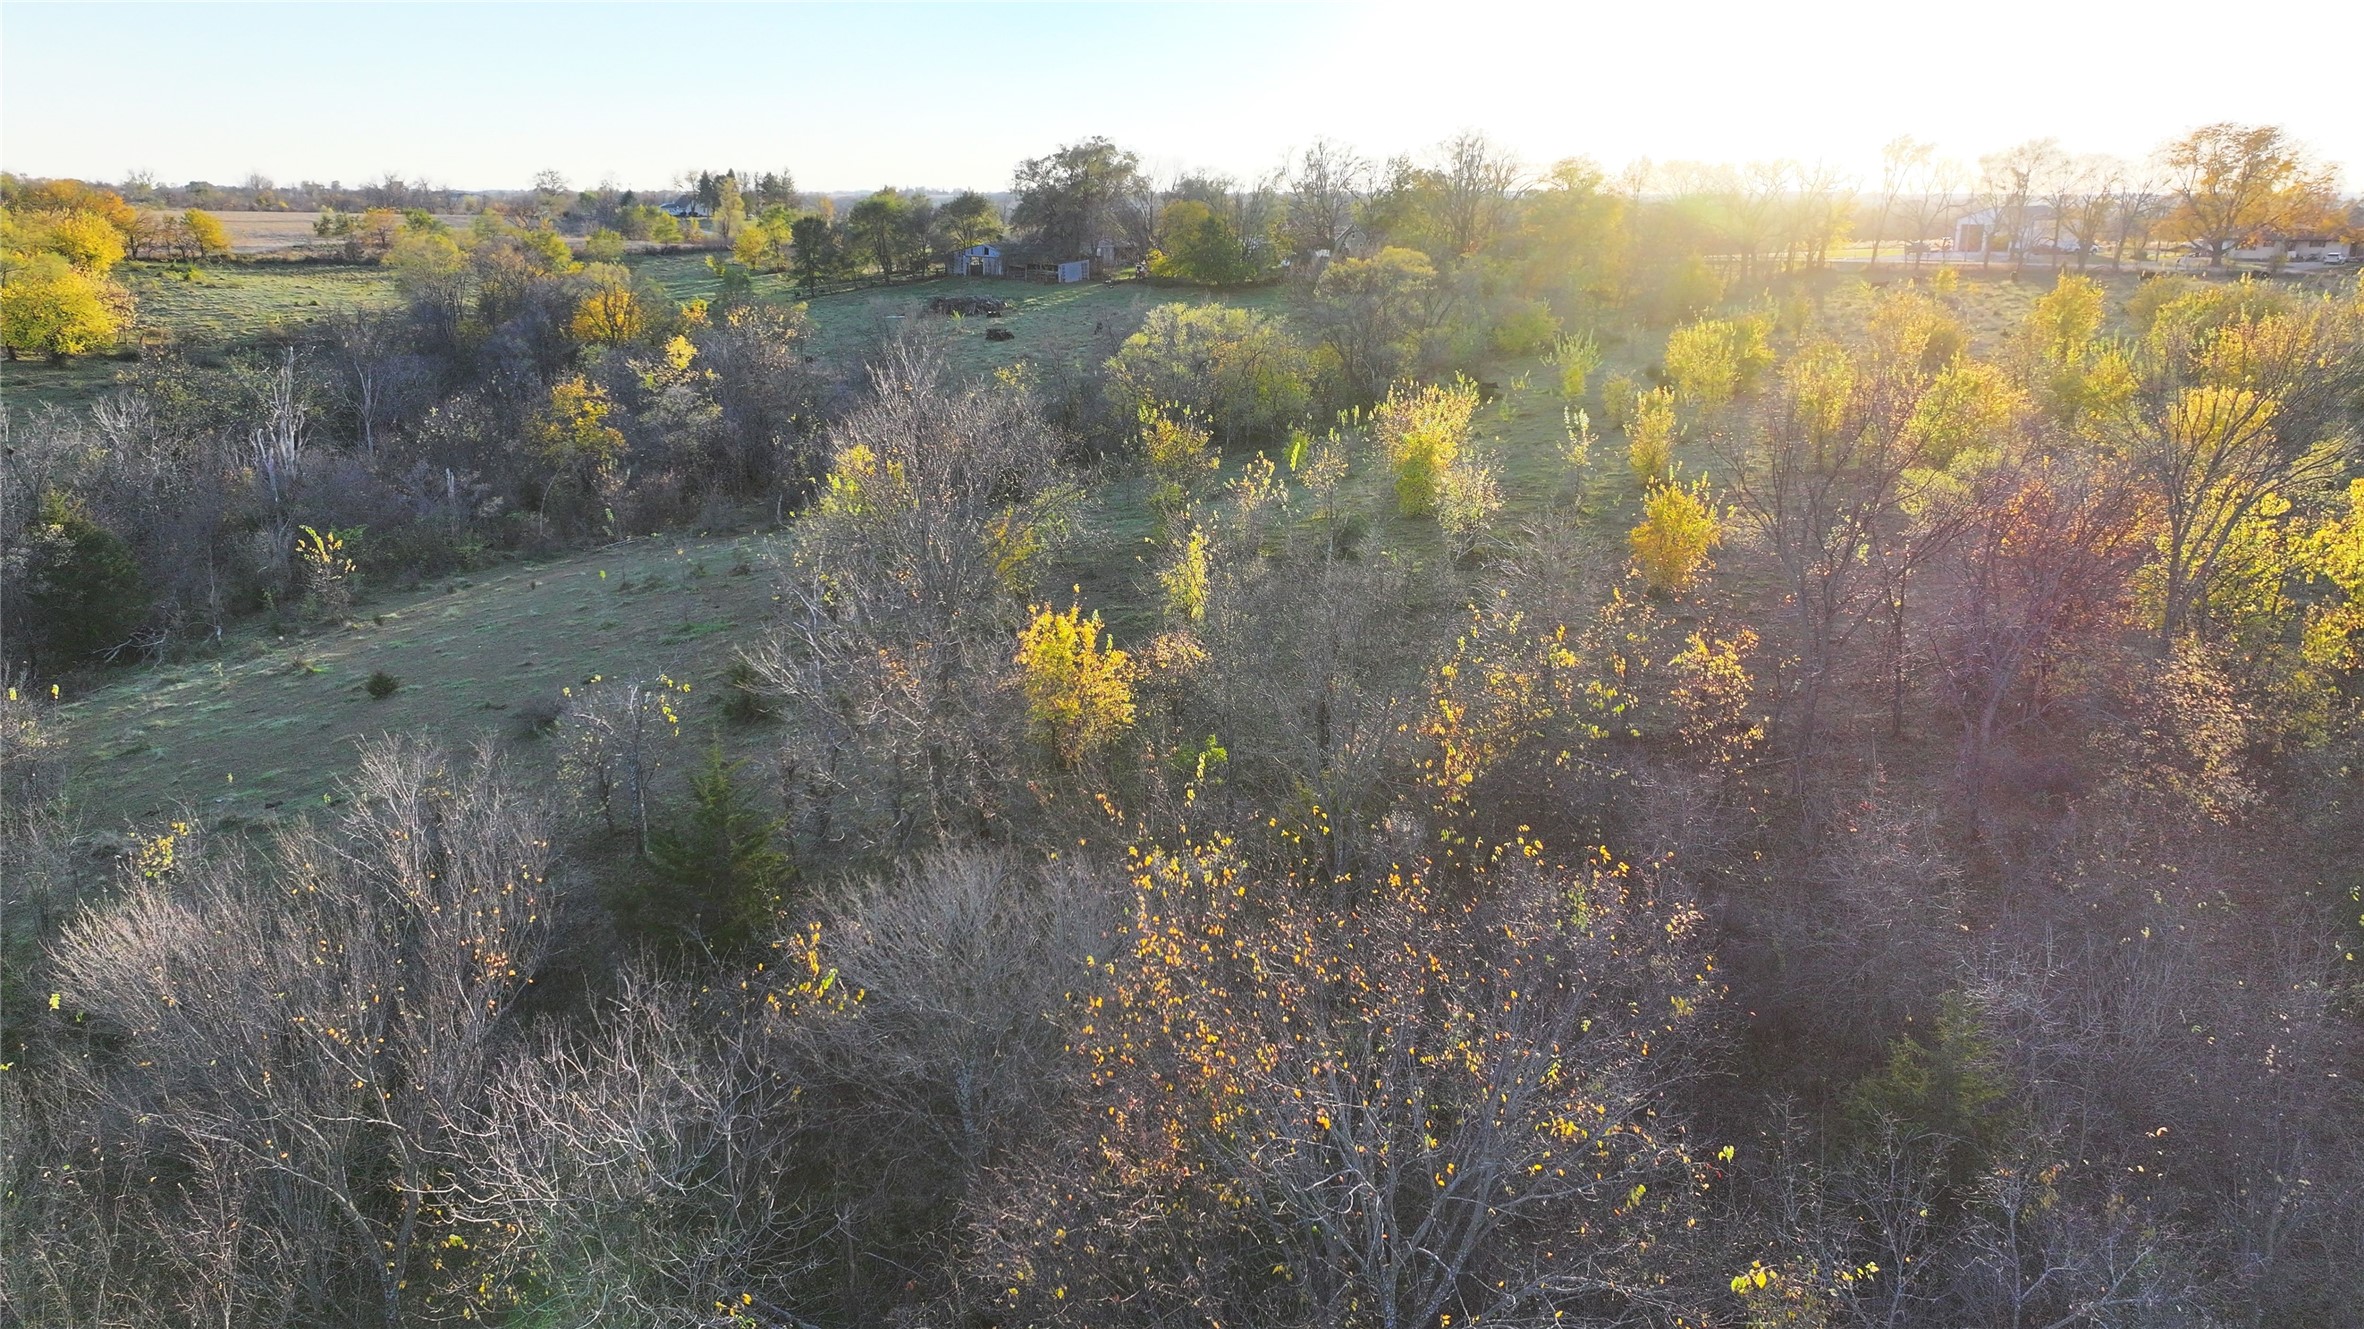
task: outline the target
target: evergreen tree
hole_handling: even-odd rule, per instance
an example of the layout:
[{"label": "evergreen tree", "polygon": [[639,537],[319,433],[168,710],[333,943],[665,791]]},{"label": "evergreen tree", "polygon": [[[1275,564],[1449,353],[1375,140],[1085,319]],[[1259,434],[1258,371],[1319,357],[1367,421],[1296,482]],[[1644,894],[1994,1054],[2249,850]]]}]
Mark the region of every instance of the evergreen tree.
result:
[{"label": "evergreen tree", "polygon": [[121,538],[98,523],[85,508],[53,490],[42,495],[40,514],[28,533],[27,596],[41,641],[61,656],[79,659],[122,643],[138,625],[148,609],[140,571],[130,548]]},{"label": "evergreen tree", "polygon": [[674,934],[718,952],[743,948],[778,907],[795,874],[791,860],[775,843],[782,822],[764,819],[735,777],[740,763],[726,762],[718,744],[710,749],[703,770],[692,774],[690,803],[680,816],[652,829],[648,858],[658,881],[625,904],[625,922],[643,931]]}]

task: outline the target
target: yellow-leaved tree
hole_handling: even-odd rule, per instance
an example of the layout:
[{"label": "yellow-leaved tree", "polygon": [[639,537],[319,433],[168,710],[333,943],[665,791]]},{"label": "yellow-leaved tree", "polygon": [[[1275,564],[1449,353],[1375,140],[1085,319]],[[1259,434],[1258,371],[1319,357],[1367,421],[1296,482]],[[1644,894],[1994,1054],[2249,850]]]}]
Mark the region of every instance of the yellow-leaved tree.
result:
[{"label": "yellow-leaved tree", "polygon": [[1627,427],[1629,464],[1638,481],[1646,486],[1665,480],[1670,474],[1677,423],[1674,393],[1663,387],[1635,395]]},{"label": "yellow-leaved tree", "polygon": [[1399,383],[1373,411],[1373,429],[1394,470],[1400,510],[1407,516],[1423,515],[1436,510],[1449,472],[1469,438],[1471,420],[1478,404],[1477,386],[1464,377],[1449,385],[1431,384],[1415,389]]},{"label": "yellow-leaved tree", "polygon": [[1708,553],[1720,540],[1720,521],[1702,476],[1687,486],[1671,483],[1653,484],[1646,499],[1644,519],[1629,533],[1634,566],[1652,591],[1670,595],[1683,593],[1708,566]]},{"label": "yellow-leaved tree", "polygon": [[569,330],[576,339],[586,343],[610,346],[623,345],[640,339],[648,329],[648,314],[623,268],[611,264],[594,264],[586,270],[592,287],[577,305]]},{"label": "yellow-leaved tree", "polygon": [[181,220],[193,245],[206,257],[219,257],[228,255],[233,249],[231,237],[222,222],[212,214],[198,209],[185,210]]},{"label": "yellow-leaved tree", "polygon": [[614,406],[604,389],[577,374],[552,385],[545,405],[530,425],[530,438],[536,452],[554,469],[553,484],[562,479],[576,479],[595,493],[613,473],[627,446],[624,435],[606,421]]},{"label": "yellow-leaved tree", "polygon": [[1037,736],[1065,763],[1077,766],[1104,749],[1134,722],[1133,686],[1136,670],[1128,654],[1104,640],[1099,615],[1084,616],[1077,605],[1063,612],[1037,605],[1020,634],[1015,659],[1031,722]]},{"label": "yellow-leaved tree", "polygon": [[83,354],[111,345],[119,328],[107,285],[56,252],[9,256],[0,280],[0,341],[10,359],[29,353],[58,359]]}]

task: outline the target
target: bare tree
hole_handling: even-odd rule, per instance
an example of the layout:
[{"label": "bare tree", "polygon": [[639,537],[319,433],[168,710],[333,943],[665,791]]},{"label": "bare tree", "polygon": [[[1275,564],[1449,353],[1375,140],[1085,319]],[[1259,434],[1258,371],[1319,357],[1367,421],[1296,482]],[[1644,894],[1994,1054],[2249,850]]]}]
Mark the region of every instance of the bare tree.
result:
[{"label": "bare tree", "polygon": [[[1888,224],[1907,192],[1924,178],[1934,160],[1935,146],[1904,134],[1883,146],[1879,204],[1873,223],[1871,251],[1867,267],[1876,268],[1882,244],[1887,237]],[[1924,237],[1917,234],[1913,237],[1916,241]]]},{"label": "bare tree", "polygon": [[1436,172],[1439,202],[1439,223],[1450,254],[1472,254],[1490,245],[1510,219],[1511,201],[1523,185],[1524,169],[1515,157],[1477,132],[1466,132],[1442,145],[1440,165]]},{"label": "bare tree", "polygon": [[334,826],[306,823],[282,836],[265,861],[230,846],[193,858],[162,851],[142,857],[150,876],[119,905],[75,924],[54,948],[61,990],[120,1046],[79,1071],[91,1160],[121,1179],[119,1220],[152,1250],[173,1250],[186,1230],[205,1234],[178,1267],[227,1322],[405,1323],[433,1282],[426,1250],[469,1144],[454,1118],[479,1097],[551,932],[550,852],[540,813],[485,750],[458,764],[431,747],[396,742],[367,750]]},{"label": "bare tree", "polygon": [[783,1180],[805,1166],[816,1147],[798,1083],[781,1075],[769,1056],[780,1015],[771,988],[738,1010],[686,986],[629,974],[580,1034],[551,1034],[513,1056],[492,1076],[467,1119],[473,1143],[470,1169],[446,1203],[472,1241],[483,1282],[519,1299],[517,1310],[553,1325],[675,1327],[715,1322],[715,1306],[731,1306],[765,1324],[801,1325],[785,1301],[802,1299],[828,1252],[828,1216],[798,1207]]},{"label": "bare tree", "polygon": [[1372,164],[1345,146],[1328,139],[1318,139],[1298,156],[1286,185],[1287,192],[1284,228],[1291,253],[1301,261],[1325,250],[1333,257],[1344,257],[1352,253],[1361,236],[1359,213],[1370,186]]},{"label": "bare tree", "polygon": [[1712,443],[1725,463],[1737,517],[1782,573],[1789,621],[1788,647],[1794,654],[1787,671],[1778,725],[1793,794],[1802,794],[1819,751],[1826,703],[1856,630],[1862,625],[1870,572],[1900,528],[1914,456],[1903,432],[1921,382],[1919,365],[1902,363],[1863,377],[1835,397],[1793,377],[1741,439],[1721,436]]},{"label": "bare tree", "polygon": [[947,826],[981,829],[1000,815],[1002,783],[1015,756],[1007,677],[1031,561],[1053,530],[1059,439],[1022,392],[1003,386],[951,387],[938,349],[901,339],[872,368],[873,396],[832,431],[833,470],[818,511],[808,523],[784,582],[784,618],[756,658],[758,671],[793,719],[784,755],[817,820],[808,830],[826,840],[850,834],[865,846],[904,845]]},{"label": "bare tree", "polygon": [[2031,207],[2050,187],[2066,161],[2056,139],[2031,140],[1981,159],[1982,187],[1990,205],[1991,218],[1981,266],[1991,262],[1994,234],[1999,231],[2006,237],[2014,257],[2014,273],[2024,270],[2031,228]]},{"label": "bare tree", "polygon": [[2062,464],[2035,461],[1982,476],[1963,537],[1957,544],[1950,592],[1933,639],[1949,696],[1962,721],[1962,770],[1974,793],[1985,787],[1995,746],[2015,730],[2039,723],[2061,699],[2050,685],[2053,675],[2070,661],[2083,632],[2105,629],[2114,619],[2129,576],[2143,555],[2135,496],[2111,478],[2080,473]]}]

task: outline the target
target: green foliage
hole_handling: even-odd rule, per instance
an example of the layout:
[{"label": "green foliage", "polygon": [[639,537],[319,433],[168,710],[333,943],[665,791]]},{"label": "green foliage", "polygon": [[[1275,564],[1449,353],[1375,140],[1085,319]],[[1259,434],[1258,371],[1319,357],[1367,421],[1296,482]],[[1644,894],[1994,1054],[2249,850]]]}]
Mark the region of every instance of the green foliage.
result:
[{"label": "green foliage", "polygon": [[38,515],[25,534],[27,599],[43,644],[64,657],[79,660],[123,643],[146,615],[148,604],[139,567],[127,543],[96,521],[81,505],[53,490],[42,494]]},{"label": "green foliage", "polygon": [[585,261],[593,263],[621,263],[625,253],[625,236],[610,228],[602,227],[593,231],[584,241],[583,254]]},{"label": "green foliage", "polygon": [[1886,1120],[1936,1137],[1948,1179],[1960,1186],[1977,1176],[2011,1132],[2015,1117],[2008,1109],[2014,1089],[1998,1048],[1982,1026],[1975,1008],[1957,995],[1946,996],[1925,1042],[1909,1036],[1891,1041],[1887,1066],[1854,1085],[1847,1098],[1847,1114],[1857,1128],[1869,1133]]},{"label": "green foliage", "polygon": [[1669,336],[1665,357],[1667,377],[1684,401],[1704,406],[1718,406],[1749,390],[1772,364],[1768,321],[1756,315],[1730,319],[1703,319],[1677,329]]},{"label": "green foliage", "polygon": [[1940,371],[1923,390],[1906,425],[1905,436],[1919,461],[1928,466],[1943,469],[1964,453],[1992,447],[2010,425],[2021,398],[2000,370],[1981,362],[1961,358]]},{"label": "green foliage", "polygon": [[1374,433],[1395,472],[1399,510],[1408,517],[1437,512],[1448,477],[1469,438],[1470,423],[1478,402],[1477,386],[1465,378],[1448,385],[1431,384],[1415,389],[1403,384],[1394,389],[1372,414]]},{"label": "green foliage", "polygon": [[1194,306],[1171,303],[1154,309],[1108,364],[1111,392],[1129,410],[1183,407],[1227,440],[1276,436],[1302,418],[1311,400],[1309,357],[1275,320],[1251,310],[1213,304]]},{"label": "green foliage", "polygon": [[1654,289],[1646,300],[1662,324],[1693,316],[1713,308],[1722,300],[1725,287],[1724,279],[1700,257],[1687,255],[1660,273]]},{"label": "green foliage", "polygon": [[1560,332],[1560,322],[1542,302],[1529,299],[1518,299],[1510,302],[1496,318],[1490,338],[1493,349],[1500,354],[1513,357],[1533,355],[1552,345]]},{"label": "green foliage", "polygon": [[1590,374],[1599,367],[1604,358],[1598,339],[1589,331],[1558,338],[1549,360],[1560,372],[1560,388],[1562,396],[1570,402],[1580,401],[1585,395]]},{"label": "green foliage", "polygon": [[726,762],[718,744],[709,749],[704,768],[691,774],[688,805],[651,827],[648,857],[655,881],[619,895],[614,904],[620,923],[644,935],[667,936],[716,952],[737,951],[760,939],[761,929],[775,917],[795,876],[793,862],[775,843],[783,822],[764,818],[755,807],[752,793],[737,778],[741,763]]},{"label": "green foliage", "polygon": [[1622,433],[1629,431],[1634,419],[1641,388],[1632,376],[1620,373],[1611,375],[1602,385],[1603,422],[1612,430]]},{"label": "green foliage", "polygon": [[1203,202],[1188,199],[1175,201],[1165,207],[1160,220],[1161,246],[1151,259],[1151,273],[1158,277],[1211,286],[1237,285],[1254,280],[1260,274],[1246,239],[1227,220]]},{"label": "green foliage", "polygon": [[1175,543],[1170,562],[1156,574],[1164,596],[1165,610],[1169,617],[1186,622],[1196,622],[1204,619],[1209,587],[1209,545],[1204,531],[1195,527]]}]

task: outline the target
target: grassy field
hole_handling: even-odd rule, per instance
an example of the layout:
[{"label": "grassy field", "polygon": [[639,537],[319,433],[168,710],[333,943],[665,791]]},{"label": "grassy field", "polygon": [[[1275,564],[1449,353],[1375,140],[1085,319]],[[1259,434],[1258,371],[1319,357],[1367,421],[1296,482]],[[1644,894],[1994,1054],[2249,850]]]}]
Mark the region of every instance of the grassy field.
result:
[{"label": "grassy field", "polygon": [[[122,265],[115,274],[137,301],[136,323],[127,341],[159,340],[202,348],[231,348],[263,342],[306,338],[341,308],[388,308],[398,299],[390,275],[375,267],[322,264],[244,263],[191,265],[136,263]],[[83,406],[110,387],[125,361],[110,357],[92,357],[60,364],[22,360],[0,364],[0,396],[14,409],[40,405]]]},{"label": "grassy field", "polygon": [[[633,541],[545,565],[507,564],[454,579],[437,588],[366,601],[348,624],[284,636],[256,624],[236,632],[213,659],[128,671],[103,688],[60,708],[59,723],[76,761],[70,788],[93,825],[103,827],[193,813],[210,825],[256,824],[317,806],[352,765],[359,742],[381,733],[428,732],[454,745],[517,729],[517,710],[598,675],[647,679],[662,671],[692,683],[684,736],[696,742],[718,722],[724,669],[771,607],[770,539],[747,537]],[[392,696],[373,701],[364,684],[379,669],[401,681]]]},{"label": "grassy field", "polygon": [[[814,352],[827,362],[856,363],[879,341],[907,323],[930,322],[954,330],[951,357],[956,373],[983,374],[1022,361],[1071,362],[1087,349],[1102,326],[1128,334],[1152,306],[1175,301],[1194,302],[1215,298],[1229,304],[1277,311],[1285,297],[1280,287],[1265,287],[1213,296],[1184,289],[1160,288],[1128,280],[1049,285],[994,279],[940,278],[931,281],[822,295],[806,303],[813,324]],[[660,282],[675,299],[712,298],[719,283],[700,254],[676,254],[627,259],[628,265]],[[929,298],[955,294],[985,295],[1010,301],[1013,309],[1002,318],[953,320],[925,312]],[[757,296],[769,302],[799,299],[787,274],[763,274],[756,279]],[[983,333],[996,325],[1014,334],[1010,341],[988,341]]]},{"label": "grassy field", "polygon": [[[257,254],[336,243],[315,235],[314,227],[321,214],[308,211],[221,211],[212,213],[228,232],[234,253]],[[437,219],[457,230],[475,222],[474,216],[463,214],[440,214]]]}]

